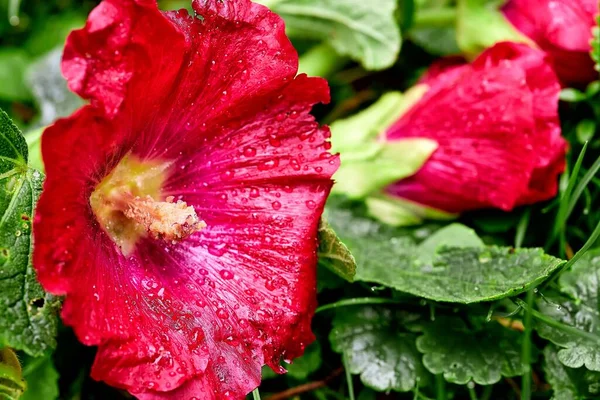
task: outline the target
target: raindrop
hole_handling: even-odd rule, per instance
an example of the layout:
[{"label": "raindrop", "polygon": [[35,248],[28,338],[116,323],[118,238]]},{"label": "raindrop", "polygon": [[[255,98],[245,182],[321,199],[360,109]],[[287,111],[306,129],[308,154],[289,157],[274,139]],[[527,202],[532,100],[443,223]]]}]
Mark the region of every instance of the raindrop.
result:
[{"label": "raindrop", "polygon": [[225,310],[221,308],[219,308],[216,313],[219,318],[223,319],[227,319],[229,317],[229,313]]},{"label": "raindrop", "polygon": [[221,270],[220,273],[220,275],[223,279],[228,280],[232,279],[234,276],[234,275],[231,271],[227,270]]},{"label": "raindrop", "polygon": [[316,203],[314,201],[310,200],[309,200],[305,202],[307,203],[306,204],[307,208],[312,210],[316,208]]},{"label": "raindrop", "polygon": [[272,207],[274,210],[278,210],[281,209],[281,205],[282,206],[280,202],[278,201],[276,201],[272,203]]}]

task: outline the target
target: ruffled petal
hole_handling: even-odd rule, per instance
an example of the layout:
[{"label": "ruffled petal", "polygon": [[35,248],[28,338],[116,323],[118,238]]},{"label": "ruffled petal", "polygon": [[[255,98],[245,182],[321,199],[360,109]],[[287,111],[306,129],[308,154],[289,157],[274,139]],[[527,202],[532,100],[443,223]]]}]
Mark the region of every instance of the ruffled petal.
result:
[{"label": "ruffled petal", "polygon": [[[318,222],[332,184],[331,177],[339,165],[338,158],[329,154],[329,129],[319,127],[309,113],[313,103],[329,101],[327,82],[319,78],[295,77],[298,57],[285,35],[282,20],[264,7],[245,1],[194,1],[197,18],[181,11],[161,14],[152,1],[104,1],[91,15],[86,28],[71,35],[63,67],[72,87],[92,104],[47,129],[41,141],[48,174],[37,212],[34,262],[43,285],[50,291],[66,295],[62,316],[85,344],[100,346],[91,375],[146,399],[176,398],[241,399],[259,384],[261,365],[267,364],[281,373],[280,360],[301,356],[306,345],[314,339],[309,326],[315,306],[315,271]],[[125,257],[97,221],[90,205],[90,194],[128,153],[144,161],[167,160],[169,166],[162,194],[178,197],[193,207],[208,227],[180,242],[172,244],[143,237]],[[123,64],[111,62],[115,48],[127,60]]]},{"label": "ruffled petal", "polygon": [[421,100],[386,132],[389,140],[411,137],[423,137],[436,140],[440,146],[419,172],[413,176],[390,186],[388,193],[451,213],[480,208],[493,207],[509,210],[517,205],[548,199],[556,193],[556,176],[564,166],[565,141],[561,138],[557,110],[559,84],[543,53],[520,44],[500,43],[485,52],[469,66],[454,67],[446,73],[442,72],[428,82],[430,89]]}]

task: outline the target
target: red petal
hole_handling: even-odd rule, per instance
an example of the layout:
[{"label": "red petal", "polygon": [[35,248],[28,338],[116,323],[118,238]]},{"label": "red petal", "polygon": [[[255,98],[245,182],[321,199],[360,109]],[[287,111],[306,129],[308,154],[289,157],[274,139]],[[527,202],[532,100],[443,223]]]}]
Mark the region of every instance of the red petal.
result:
[{"label": "red petal", "polygon": [[509,210],[517,205],[550,198],[556,191],[556,175],[563,169],[557,160],[564,159],[565,143],[561,137],[557,114],[558,93],[560,88],[542,52],[518,44],[500,43],[482,54],[471,66],[461,67],[462,74],[454,68],[429,81],[430,89],[421,100],[398,121],[387,133],[387,138],[422,137],[438,140],[439,147],[421,170],[412,177],[391,185],[388,189],[392,194],[449,212],[459,212],[471,209],[494,207]]},{"label": "red petal", "polygon": [[[292,359],[302,354],[304,347],[314,339],[309,326],[315,306],[316,240],[318,221],[340,160],[329,154],[328,129],[320,128],[309,114],[312,104],[329,100],[327,84],[320,78],[295,77],[298,57],[285,35],[282,20],[265,8],[247,1],[195,1],[194,8],[204,18],[195,18],[181,12],[161,14],[152,1],[106,0],[92,14],[85,29],[70,35],[63,67],[72,87],[93,103],[45,131],[42,144],[48,177],[37,210],[34,261],[42,284],[50,291],[66,295],[62,317],[84,343],[100,346],[91,375],[144,398],[240,399],[259,384],[261,366],[266,363],[279,371],[280,358]],[[129,151],[148,161],[156,158],[174,160],[164,191],[192,204],[208,227],[176,245],[144,238],[134,252],[126,258],[98,224],[88,202],[93,189]]]},{"label": "red petal", "polygon": [[593,62],[589,54],[590,49],[591,30],[595,23],[594,16],[598,14],[598,0],[565,0],[559,1],[537,0],[510,0],[503,8],[503,12],[515,27],[535,41],[541,48],[552,55],[554,67],[559,77],[567,84],[585,84],[599,77],[593,67]]}]

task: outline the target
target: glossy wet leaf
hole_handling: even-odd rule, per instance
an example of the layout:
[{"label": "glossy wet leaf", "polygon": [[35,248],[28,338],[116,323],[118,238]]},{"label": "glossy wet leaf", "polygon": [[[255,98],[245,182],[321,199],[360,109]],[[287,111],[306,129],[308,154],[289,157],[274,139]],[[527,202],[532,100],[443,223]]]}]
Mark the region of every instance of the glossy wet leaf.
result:
[{"label": "glossy wet leaf", "polygon": [[359,62],[368,70],[377,70],[387,68],[394,63],[399,53],[401,42],[400,32],[395,20],[396,0],[378,0],[376,5],[360,0],[285,0],[273,1],[263,0],[262,3],[270,5],[272,10],[284,18],[289,34],[296,37],[311,38],[325,40],[341,54],[346,55]]},{"label": "glossy wet leaf", "polygon": [[43,177],[41,173],[32,169],[27,166],[27,146],[21,134],[5,113],[0,110],[0,211],[0,277],[0,347],[9,346],[35,356],[40,355],[47,349],[54,346],[57,326],[56,311],[58,302],[56,298],[44,292],[38,282],[31,261],[32,238],[31,230],[34,208],[42,188]]},{"label": "glossy wet leaf", "polygon": [[468,228],[452,225],[440,231],[431,238],[419,245],[410,230],[390,227],[366,217],[360,209],[345,209],[330,202],[326,214],[329,222],[352,253],[357,263],[356,281],[376,283],[418,296],[438,301],[468,303],[494,300],[519,294],[543,281],[564,262],[546,254],[540,249],[515,249],[508,247],[484,246]]},{"label": "glossy wet leaf", "polygon": [[553,396],[551,400],[567,400],[596,399],[600,394],[600,373],[588,370],[582,367],[577,369],[567,367],[561,363],[558,357],[558,348],[552,345],[549,345],[543,350],[544,360],[543,368],[547,382],[551,385],[553,392]]},{"label": "glossy wet leaf", "polygon": [[482,385],[488,385],[496,383],[504,376],[508,377],[520,375],[524,372],[521,362],[520,353],[519,333],[505,328],[495,322],[486,323],[480,330],[470,329],[461,319],[452,317],[438,317],[435,321],[424,326],[424,334],[417,339],[417,349],[424,354],[423,363],[428,370],[435,374],[443,374],[447,381],[458,384],[465,384],[472,380],[476,383]]},{"label": "glossy wet leaf", "polygon": [[26,390],[20,400],[54,400],[59,398],[59,390],[58,383],[59,375],[55,368],[51,356],[47,355],[39,358],[30,358],[26,359],[23,368],[23,376],[27,384]]},{"label": "glossy wet leaf", "polygon": [[419,318],[418,315],[386,308],[362,307],[355,307],[336,313],[333,323],[333,328],[330,334],[330,340],[333,350],[342,354],[351,373],[360,375],[362,382],[367,386],[378,391],[387,391],[391,390],[405,392],[414,388],[418,381],[422,382],[428,377],[422,366],[420,356],[415,346],[416,335],[405,330],[404,324],[412,322]]},{"label": "glossy wet leaf", "polygon": [[318,254],[320,264],[325,266],[338,275],[351,283],[356,272],[356,263],[353,256],[348,249],[339,239],[334,231],[324,217],[320,220],[319,233],[319,245]]},{"label": "glossy wet leaf", "polygon": [[[554,296],[548,295],[538,301],[538,308],[545,314],[554,319],[583,331],[600,335],[600,312],[599,308],[600,284],[600,251],[596,250],[587,253],[575,264],[571,270],[562,274],[559,280],[560,288],[567,296]],[[562,348],[558,352],[558,359],[565,365],[572,368],[578,368],[584,366],[591,370],[600,371],[600,349],[597,343],[549,326],[543,323],[538,323],[537,328],[540,335]]]}]

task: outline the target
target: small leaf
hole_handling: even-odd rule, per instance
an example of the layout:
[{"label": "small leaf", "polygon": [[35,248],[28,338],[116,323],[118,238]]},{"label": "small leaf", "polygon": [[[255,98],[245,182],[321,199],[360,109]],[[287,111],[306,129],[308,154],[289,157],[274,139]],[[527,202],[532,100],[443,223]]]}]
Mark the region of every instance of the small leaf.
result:
[{"label": "small leaf", "polygon": [[5,113],[0,110],[0,208],[1,212],[0,217],[0,347],[7,346],[24,351],[33,356],[40,355],[47,349],[54,346],[57,326],[56,311],[59,301],[54,297],[45,293],[37,281],[31,262],[32,237],[31,232],[34,208],[41,191],[43,178],[42,174],[27,167],[27,145],[21,134]]},{"label": "small leaf", "polygon": [[330,340],[334,351],[343,354],[350,372],[354,374],[360,374],[362,382],[367,386],[378,391],[386,391],[393,390],[401,392],[409,391],[428,377],[422,366],[419,354],[415,346],[416,335],[403,331],[403,325],[418,319],[419,315],[386,308],[360,307],[355,307],[336,314],[333,323],[333,329],[330,334]]},{"label": "small leaf", "polygon": [[[572,270],[562,274],[559,280],[560,288],[569,297],[548,295],[538,302],[538,307],[542,313],[554,319],[583,331],[600,335],[600,312],[599,308],[600,288],[600,251],[596,250],[587,253],[573,266]],[[572,368],[578,368],[583,366],[594,371],[600,371],[600,349],[597,344],[586,339],[549,326],[545,324],[539,324],[537,328],[539,335],[549,340],[561,348],[558,352],[558,358],[565,365]]]},{"label": "small leaf", "polygon": [[447,317],[439,317],[433,322],[424,326],[424,335],[417,339],[417,349],[424,354],[423,361],[426,368],[434,374],[442,373],[447,381],[458,384],[465,384],[472,380],[476,383],[482,385],[488,385],[496,383],[504,376],[508,377],[522,375],[524,371],[520,357],[519,333],[506,329],[494,322],[486,323],[481,330],[476,331],[471,329],[459,318]]},{"label": "small leaf", "polygon": [[567,102],[572,102],[572,103],[584,101],[587,99],[587,95],[579,90],[574,88],[564,88],[566,89],[562,89],[559,96],[560,100]]},{"label": "small leaf", "polygon": [[394,63],[399,53],[401,42],[400,32],[395,20],[396,0],[378,0],[376,6],[361,0],[289,0],[269,1],[261,0],[265,4],[273,3],[271,9],[284,18],[288,32],[292,36],[325,40],[341,54],[361,62],[366,69],[373,70],[385,69]]},{"label": "small leaf", "polygon": [[16,400],[20,399],[22,394],[25,389],[25,383],[22,377],[22,373],[20,364],[14,352],[7,348],[0,349],[0,399],[5,400]]},{"label": "small leaf", "polygon": [[577,124],[576,128],[576,132],[577,140],[582,144],[592,139],[595,133],[596,129],[596,121],[589,119],[583,119]]},{"label": "small leaf", "polygon": [[600,373],[588,370],[584,368],[575,369],[564,366],[559,360],[558,353],[559,349],[552,345],[548,345],[543,351],[544,359],[544,363],[543,368],[545,373],[546,379],[551,386],[554,394],[551,400],[565,400],[596,399],[600,394]]},{"label": "small leaf", "polygon": [[27,387],[23,395],[20,400],[54,400],[59,398],[59,391],[58,382],[59,376],[53,364],[52,357],[48,355],[40,358],[29,358],[25,360],[23,370],[23,376],[27,383]]},{"label": "small leaf", "polygon": [[292,364],[288,365],[286,368],[288,371],[288,375],[299,380],[304,380],[312,373],[319,369],[322,363],[321,352],[321,347],[318,340],[309,345],[305,350],[304,354],[300,357],[294,360]]},{"label": "small leaf", "polygon": [[[452,225],[420,247],[409,230],[391,227],[365,217],[364,212],[358,209],[344,209],[342,205],[330,201],[326,210],[327,219],[356,260],[357,269],[354,280],[376,283],[404,292],[436,301],[470,303],[500,299],[521,293],[537,285],[548,277],[564,262],[546,254],[540,249],[514,249],[509,247],[483,246],[467,228]],[[462,239],[454,242],[450,241],[454,229],[461,231]],[[436,240],[439,244],[450,243],[445,246],[433,246]]]},{"label": "small leaf", "polygon": [[324,217],[320,220],[319,233],[319,247],[318,251],[319,263],[324,265],[339,276],[352,283],[356,270],[356,263],[354,258],[346,246],[340,241],[335,232],[328,223]]}]

